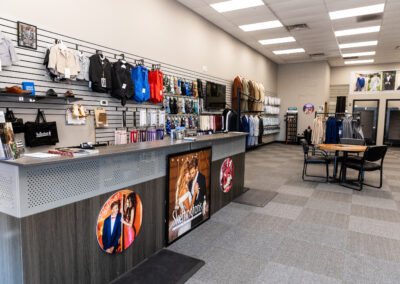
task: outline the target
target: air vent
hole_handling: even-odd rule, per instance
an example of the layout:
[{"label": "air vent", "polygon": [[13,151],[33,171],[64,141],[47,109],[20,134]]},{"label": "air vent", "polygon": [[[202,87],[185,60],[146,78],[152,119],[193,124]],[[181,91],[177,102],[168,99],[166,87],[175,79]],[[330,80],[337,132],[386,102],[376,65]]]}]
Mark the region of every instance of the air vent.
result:
[{"label": "air vent", "polygon": [[317,53],[309,54],[310,57],[318,57],[325,56],[325,53],[319,52],[321,53]]},{"label": "air vent", "polygon": [[383,16],[383,15],[381,12],[380,14],[376,14],[368,15],[359,16],[356,18],[356,22],[365,22],[369,21],[382,20]]},{"label": "air vent", "polygon": [[349,57],[343,58],[346,60],[358,59],[360,57],[358,56],[351,56],[353,57]]},{"label": "air vent", "polygon": [[288,31],[300,31],[308,29],[310,29],[308,25],[304,23],[302,24],[298,24],[285,26]]}]

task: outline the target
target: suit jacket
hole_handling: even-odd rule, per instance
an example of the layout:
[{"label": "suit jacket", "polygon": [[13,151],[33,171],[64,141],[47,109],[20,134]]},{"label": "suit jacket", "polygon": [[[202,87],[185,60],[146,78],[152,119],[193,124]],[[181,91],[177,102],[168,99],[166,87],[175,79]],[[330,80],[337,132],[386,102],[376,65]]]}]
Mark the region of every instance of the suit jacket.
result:
[{"label": "suit jacket", "polygon": [[[392,75],[388,81],[387,76],[384,76],[384,90],[394,90],[394,78]],[[386,84],[388,82],[391,84]]]},{"label": "suit jacket", "polygon": [[243,85],[241,80],[239,76],[237,76],[234,80],[232,94],[232,108],[235,110],[237,110],[238,106],[237,105],[238,87],[240,90],[241,94],[241,98],[243,97],[242,92],[243,94]]},{"label": "suit jacket", "polygon": [[117,250],[120,237],[121,237],[121,214],[117,214],[113,230],[111,233],[111,215],[107,218],[105,219],[103,227],[103,236],[102,234],[103,249],[106,250],[111,247],[114,247],[113,254]]},{"label": "suit jacket", "polygon": [[[108,59],[104,57],[103,64],[99,55],[95,54],[90,57],[89,76],[90,80],[92,83],[92,90],[97,92],[106,93],[110,90],[112,89],[112,66]],[[104,73],[104,77],[106,80],[106,87],[102,87],[101,82],[101,78],[103,77],[103,73]]]}]

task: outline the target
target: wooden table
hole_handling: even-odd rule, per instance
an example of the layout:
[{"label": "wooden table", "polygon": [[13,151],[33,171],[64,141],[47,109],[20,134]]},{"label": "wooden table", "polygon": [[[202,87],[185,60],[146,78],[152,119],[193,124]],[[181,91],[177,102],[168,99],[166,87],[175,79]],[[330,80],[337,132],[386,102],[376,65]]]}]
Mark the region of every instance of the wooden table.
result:
[{"label": "wooden table", "polygon": [[342,144],[319,144],[318,147],[323,150],[334,151],[335,151],[334,168],[333,176],[336,180],[337,170],[337,168],[339,152],[343,152],[343,159],[347,159],[348,153],[351,152],[356,153],[365,152],[367,148],[367,146],[358,145]]}]

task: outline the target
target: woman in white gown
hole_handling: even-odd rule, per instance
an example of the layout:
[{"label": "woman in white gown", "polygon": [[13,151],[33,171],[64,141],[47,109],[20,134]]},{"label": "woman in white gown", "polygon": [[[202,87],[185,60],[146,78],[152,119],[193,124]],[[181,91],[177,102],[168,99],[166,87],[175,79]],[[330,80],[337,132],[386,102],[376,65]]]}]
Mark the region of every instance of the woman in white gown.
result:
[{"label": "woman in white gown", "polygon": [[191,229],[192,207],[193,209],[194,202],[199,191],[198,191],[197,187],[193,195],[193,197],[189,189],[189,184],[191,177],[189,167],[189,161],[185,161],[181,169],[177,184],[175,207],[176,210],[180,209],[180,213],[183,214],[183,224],[178,230],[178,236],[179,236]]}]

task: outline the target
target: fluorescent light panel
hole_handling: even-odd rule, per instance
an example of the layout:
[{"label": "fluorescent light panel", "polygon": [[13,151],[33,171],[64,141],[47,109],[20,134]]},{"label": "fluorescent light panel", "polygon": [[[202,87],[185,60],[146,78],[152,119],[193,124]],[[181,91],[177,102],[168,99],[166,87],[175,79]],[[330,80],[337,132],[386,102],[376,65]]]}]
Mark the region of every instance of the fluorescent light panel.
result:
[{"label": "fluorescent light panel", "polygon": [[243,31],[247,32],[251,31],[269,29],[274,28],[281,27],[283,26],[280,21],[276,20],[274,21],[270,21],[257,23],[253,24],[243,25],[239,26]]},{"label": "fluorescent light panel", "polygon": [[374,61],[374,59],[369,59],[365,60],[353,60],[345,61],[344,63],[348,65],[349,64],[358,64],[373,63]]},{"label": "fluorescent light panel", "polygon": [[353,35],[360,34],[364,34],[368,33],[379,32],[380,30],[380,26],[373,26],[369,27],[359,28],[354,29],[350,29],[335,31],[335,36],[337,37]]},{"label": "fluorescent light panel", "polygon": [[306,51],[302,48],[298,48],[296,49],[291,49],[283,50],[279,50],[273,51],[274,54],[279,55],[284,54],[301,53]]},{"label": "fluorescent light panel", "polygon": [[333,20],[345,18],[358,16],[365,15],[380,13],[384,11],[384,8],[385,4],[378,4],[376,5],[366,6],[357,8],[341,10],[330,12],[329,13],[330,19]]},{"label": "fluorescent light panel", "polygon": [[264,5],[264,2],[261,0],[230,0],[232,1],[217,2],[219,3],[210,4],[210,6],[220,13],[248,8],[253,7]]},{"label": "fluorescent light panel", "polygon": [[342,56],[343,58],[359,56],[359,57],[364,56],[371,56],[376,54],[376,52],[374,51],[369,51],[367,52],[360,52],[352,53],[342,54]]},{"label": "fluorescent light panel", "polygon": [[374,46],[378,44],[378,41],[368,41],[364,42],[359,42],[353,43],[339,44],[339,48],[343,49],[348,48],[359,47],[370,46]]},{"label": "fluorescent light panel", "polygon": [[263,45],[268,45],[282,43],[293,42],[297,41],[293,38],[295,37],[285,37],[281,38],[276,38],[272,39],[260,40],[258,41]]}]

